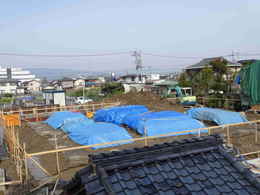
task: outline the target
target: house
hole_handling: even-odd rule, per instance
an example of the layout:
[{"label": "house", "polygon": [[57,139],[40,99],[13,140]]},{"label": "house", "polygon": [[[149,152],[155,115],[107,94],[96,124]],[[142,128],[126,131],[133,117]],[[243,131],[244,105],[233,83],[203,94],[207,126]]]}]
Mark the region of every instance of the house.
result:
[{"label": "house", "polygon": [[105,78],[103,77],[89,77],[85,79],[85,86],[88,87],[98,87],[102,85],[104,82],[105,84]]},{"label": "house", "polygon": [[81,78],[76,78],[78,79],[74,79],[74,87],[76,88],[85,87],[85,79]]},{"label": "house", "polygon": [[61,87],[66,90],[67,89],[72,89],[74,86],[74,80],[70,78],[63,78],[60,82]]},{"label": "house", "polygon": [[89,156],[89,165],[78,172],[69,184],[65,186],[64,194],[69,195],[76,194],[85,195],[89,194],[94,195],[107,194],[111,194],[115,195],[120,194],[138,195],[149,194],[167,194],[172,195],[177,194],[188,195],[203,194],[207,195],[220,194],[231,194],[252,195],[260,194],[260,183],[258,178],[241,162],[241,158],[234,157],[223,145],[222,139],[218,136],[205,136],[207,137],[186,139],[170,143],[166,143],[149,147],[131,149],[93,155]]},{"label": "house", "polygon": [[30,80],[32,81],[27,81],[23,82],[23,86],[24,86],[26,91],[30,93],[40,92],[41,90],[41,81],[39,80]]},{"label": "house", "polygon": [[64,106],[66,105],[65,92],[64,90],[47,89],[45,89],[41,92],[43,93],[43,97],[45,101],[45,104],[48,105],[57,105]]},{"label": "house", "polygon": [[129,84],[131,84],[136,83],[134,84],[143,83],[152,82],[160,80],[160,74],[126,74],[128,75],[121,76],[119,80],[119,82]]},{"label": "house", "polygon": [[[204,68],[211,65],[210,64],[211,62],[217,60],[226,60],[224,57],[215,57],[211,58],[207,58],[203,59],[199,62],[193,65],[189,66],[185,68],[185,71],[191,79],[196,73],[197,73],[201,71]],[[227,60],[227,68],[228,68],[229,75],[227,75],[227,78],[234,73],[239,72],[240,69],[242,65],[239,63],[234,63]]]},{"label": "house", "polygon": [[12,94],[16,94],[17,92],[18,82],[17,80],[9,79],[1,79],[0,82],[0,94],[5,94],[9,93]]}]

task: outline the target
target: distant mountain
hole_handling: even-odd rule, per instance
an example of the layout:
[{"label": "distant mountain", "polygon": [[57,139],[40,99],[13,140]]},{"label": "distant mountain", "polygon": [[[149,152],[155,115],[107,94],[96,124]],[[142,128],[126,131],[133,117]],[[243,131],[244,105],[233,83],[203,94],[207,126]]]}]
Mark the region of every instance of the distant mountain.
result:
[{"label": "distant mountain", "polygon": [[67,77],[77,77],[82,75],[83,76],[89,76],[87,75],[96,76],[107,75],[107,73],[101,72],[91,72],[79,70],[61,69],[55,69],[37,68],[28,68],[31,72],[31,73],[35,74],[38,78],[42,78],[46,77],[49,80],[62,79],[60,78]]}]

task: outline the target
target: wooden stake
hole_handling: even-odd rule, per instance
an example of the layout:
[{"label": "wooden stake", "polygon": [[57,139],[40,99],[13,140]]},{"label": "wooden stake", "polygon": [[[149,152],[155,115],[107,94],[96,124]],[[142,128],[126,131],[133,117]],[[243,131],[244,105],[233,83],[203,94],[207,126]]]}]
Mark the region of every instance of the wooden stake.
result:
[{"label": "wooden stake", "polygon": [[230,135],[229,126],[227,126],[227,142],[229,146],[230,144]]},{"label": "wooden stake", "polygon": [[258,143],[258,125],[259,124],[255,123],[255,143]]},{"label": "wooden stake", "polygon": [[148,146],[147,133],[147,128],[146,127],[144,128],[145,132],[145,141],[144,139],[145,143],[145,146]]},{"label": "wooden stake", "polygon": [[[56,156],[57,170],[59,176],[60,174],[60,170],[59,157],[59,152],[56,152]],[[58,148],[57,140],[57,136],[55,133],[55,147],[56,151]]]},{"label": "wooden stake", "polygon": [[25,155],[24,156],[25,173],[25,183],[27,184],[29,180],[28,166],[27,162],[26,147],[25,143],[23,143],[23,147]]}]

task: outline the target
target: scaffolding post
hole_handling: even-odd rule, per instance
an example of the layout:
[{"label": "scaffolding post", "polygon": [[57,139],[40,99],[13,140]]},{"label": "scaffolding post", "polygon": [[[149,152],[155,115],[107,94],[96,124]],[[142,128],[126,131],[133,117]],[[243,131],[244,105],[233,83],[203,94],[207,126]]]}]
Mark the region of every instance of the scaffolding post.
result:
[{"label": "scaffolding post", "polygon": [[227,142],[229,146],[230,144],[230,130],[228,125],[227,127]]},{"label": "scaffolding post", "polygon": [[[59,176],[60,174],[60,170],[59,157],[59,152],[56,152],[56,156],[57,170]],[[56,151],[58,148],[57,140],[57,136],[55,133],[55,147]]]},{"label": "scaffolding post", "polygon": [[255,143],[258,143],[258,125],[256,121],[255,126]]}]

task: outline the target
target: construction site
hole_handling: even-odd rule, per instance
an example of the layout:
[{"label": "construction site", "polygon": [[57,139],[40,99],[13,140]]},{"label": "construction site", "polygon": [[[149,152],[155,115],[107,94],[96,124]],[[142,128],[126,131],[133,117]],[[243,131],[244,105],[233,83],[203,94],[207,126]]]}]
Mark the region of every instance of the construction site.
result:
[{"label": "construction site", "polygon": [[[64,181],[69,181],[74,177],[75,173],[89,164],[89,155],[112,152],[113,154],[126,149],[149,147],[163,143],[170,143],[174,141],[181,142],[185,138],[202,137],[217,134],[221,136],[224,140],[226,147],[231,148],[235,155],[243,156],[245,162],[258,158],[260,154],[260,143],[259,128],[260,116],[255,112],[247,112],[242,114],[247,120],[242,122],[226,124],[218,124],[212,121],[203,121],[205,125],[196,122],[197,126],[185,126],[178,128],[174,122],[170,128],[174,131],[160,131],[160,126],[159,122],[155,134],[152,127],[144,127],[144,134],[139,131],[135,131],[130,126],[122,123],[119,128],[123,128],[126,132],[127,136],[114,139],[110,138],[97,142],[87,142],[90,144],[84,145],[77,143],[65,132],[54,128],[44,121],[57,113],[65,113],[63,112],[79,113],[85,116],[94,115],[102,110],[117,108],[122,106],[141,105],[146,109],[141,113],[159,113],[168,112],[185,113],[188,109],[181,105],[155,95],[148,93],[129,93],[110,98],[105,101],[80,105],[57,107],[50,107],[14,110],[6,110],[1,112],[1,124],[3,136],[2,159],[0,164],[0,168],[4,171],[1,177],[2,180],[0,184],[3,189],[10,194],[40,193],[47,194],[50,192],[53,194],[60,194],[62,190],[58,188]],[[246,164],[253,172],[258,173],[259,169],[258,162],[253,164],[247,163]],[[161,119],[166,120],[166,124],[171,124],[171,118],[165,116]],[[178,117],[174,115],[174,121]],[[96,122],[99,119],[94,118]],[[161,128],[167,128],[162,125]],[[175,128],[180,130],[176,131]]]}]

